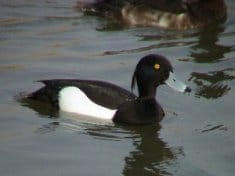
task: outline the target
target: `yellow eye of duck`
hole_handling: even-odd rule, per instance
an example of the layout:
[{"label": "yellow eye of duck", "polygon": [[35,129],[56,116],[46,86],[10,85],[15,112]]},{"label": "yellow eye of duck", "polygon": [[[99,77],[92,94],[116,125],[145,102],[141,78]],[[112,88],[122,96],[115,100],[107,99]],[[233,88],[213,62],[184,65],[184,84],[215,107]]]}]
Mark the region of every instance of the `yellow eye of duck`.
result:
[{"label": "yellow eye of duck", "polygon": [[154,64],[154,69],[159,70],[160,68],[160,64]]}]

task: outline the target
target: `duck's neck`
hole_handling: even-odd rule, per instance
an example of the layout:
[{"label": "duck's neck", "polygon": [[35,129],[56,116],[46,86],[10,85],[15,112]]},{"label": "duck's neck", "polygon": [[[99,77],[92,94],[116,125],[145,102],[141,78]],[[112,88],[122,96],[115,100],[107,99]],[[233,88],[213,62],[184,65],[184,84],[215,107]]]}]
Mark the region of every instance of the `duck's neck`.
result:
[{"label": "duck's neck", "polygon": [[146,99],[146,98],[148,99],[155,98],[156,92],[156,86],[152,85],[147,85],[149,86],[138,86],[139,94],[139,98],[143,98]]}]

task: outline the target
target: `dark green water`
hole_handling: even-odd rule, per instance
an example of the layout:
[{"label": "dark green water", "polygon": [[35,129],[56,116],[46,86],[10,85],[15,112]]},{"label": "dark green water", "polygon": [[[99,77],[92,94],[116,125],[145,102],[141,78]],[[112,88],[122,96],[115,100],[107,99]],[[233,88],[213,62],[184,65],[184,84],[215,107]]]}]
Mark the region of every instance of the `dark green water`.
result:
[{"label": "dark green water", "polygon": [[[227,0],[228,10],[228,19],[224,25],[208,28],[200,31],[196,30],[184,32],[169,31],[152,28],[122,28],[106,23],[104,19],[98,17],[84,16],[73,8],[77,0],[37,1],[0,0],[0,131],[0,174],[6,176],[57,175],[86,175],[103,176],[128,175],[193,176],[233,176],[235,171],[235,118],[234,114],[235,84],[235,54],[234,50],[235,38],[235,1]],[[116,125],[95,120],[87,121],[80,117],[75,117],[68,114],[60,114],[58,119],[49,113],[45,106],[36,104],[34,109],[26,106],[17,99],[23,93],[30,92],[42,86],[36,80],[55,78],[73,78],[96,79],[109,81],[129,89],[132,72],[139,58],[150,53],[157,53],[167,56],[172,63],[178,76],[194,89],[190,95],[175,92],[166,86],[159,88],[157,98],[162,105],[166,112],[166,117],[161,123],[161,128],[155,125],[140,127],[132,127]]]}]

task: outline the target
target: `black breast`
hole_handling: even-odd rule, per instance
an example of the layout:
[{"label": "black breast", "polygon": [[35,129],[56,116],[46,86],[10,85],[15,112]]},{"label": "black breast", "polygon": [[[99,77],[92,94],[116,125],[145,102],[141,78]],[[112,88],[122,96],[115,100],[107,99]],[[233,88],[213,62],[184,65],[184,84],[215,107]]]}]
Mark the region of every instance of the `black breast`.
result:
[{"label": "black breast", "polygon": [[138,99],[123,103],[118,108],[118,110],[115,115],[113,119],[114,122],[121,123],[141,125],[144,124],[149,124],[161,121],[164,116],[164,112],[162,108],[157,102],[154,98],[148,99],[139,99],[138,97]]}]

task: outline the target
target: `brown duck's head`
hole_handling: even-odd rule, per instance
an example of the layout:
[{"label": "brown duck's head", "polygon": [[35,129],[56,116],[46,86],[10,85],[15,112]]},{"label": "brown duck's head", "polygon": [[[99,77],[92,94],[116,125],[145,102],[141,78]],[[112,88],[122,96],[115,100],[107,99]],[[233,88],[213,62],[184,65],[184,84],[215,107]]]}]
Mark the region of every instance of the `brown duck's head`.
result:
[{"label": "brown duck's head", "polygon": [[224,0],[182,0],[183,6],[184,4],[185,9],[189,15],[193,23],[199,23],[202,25],[204,25],[214,23],[220,23],[225,21],[227,17],[227,8],[225,3]]}]

